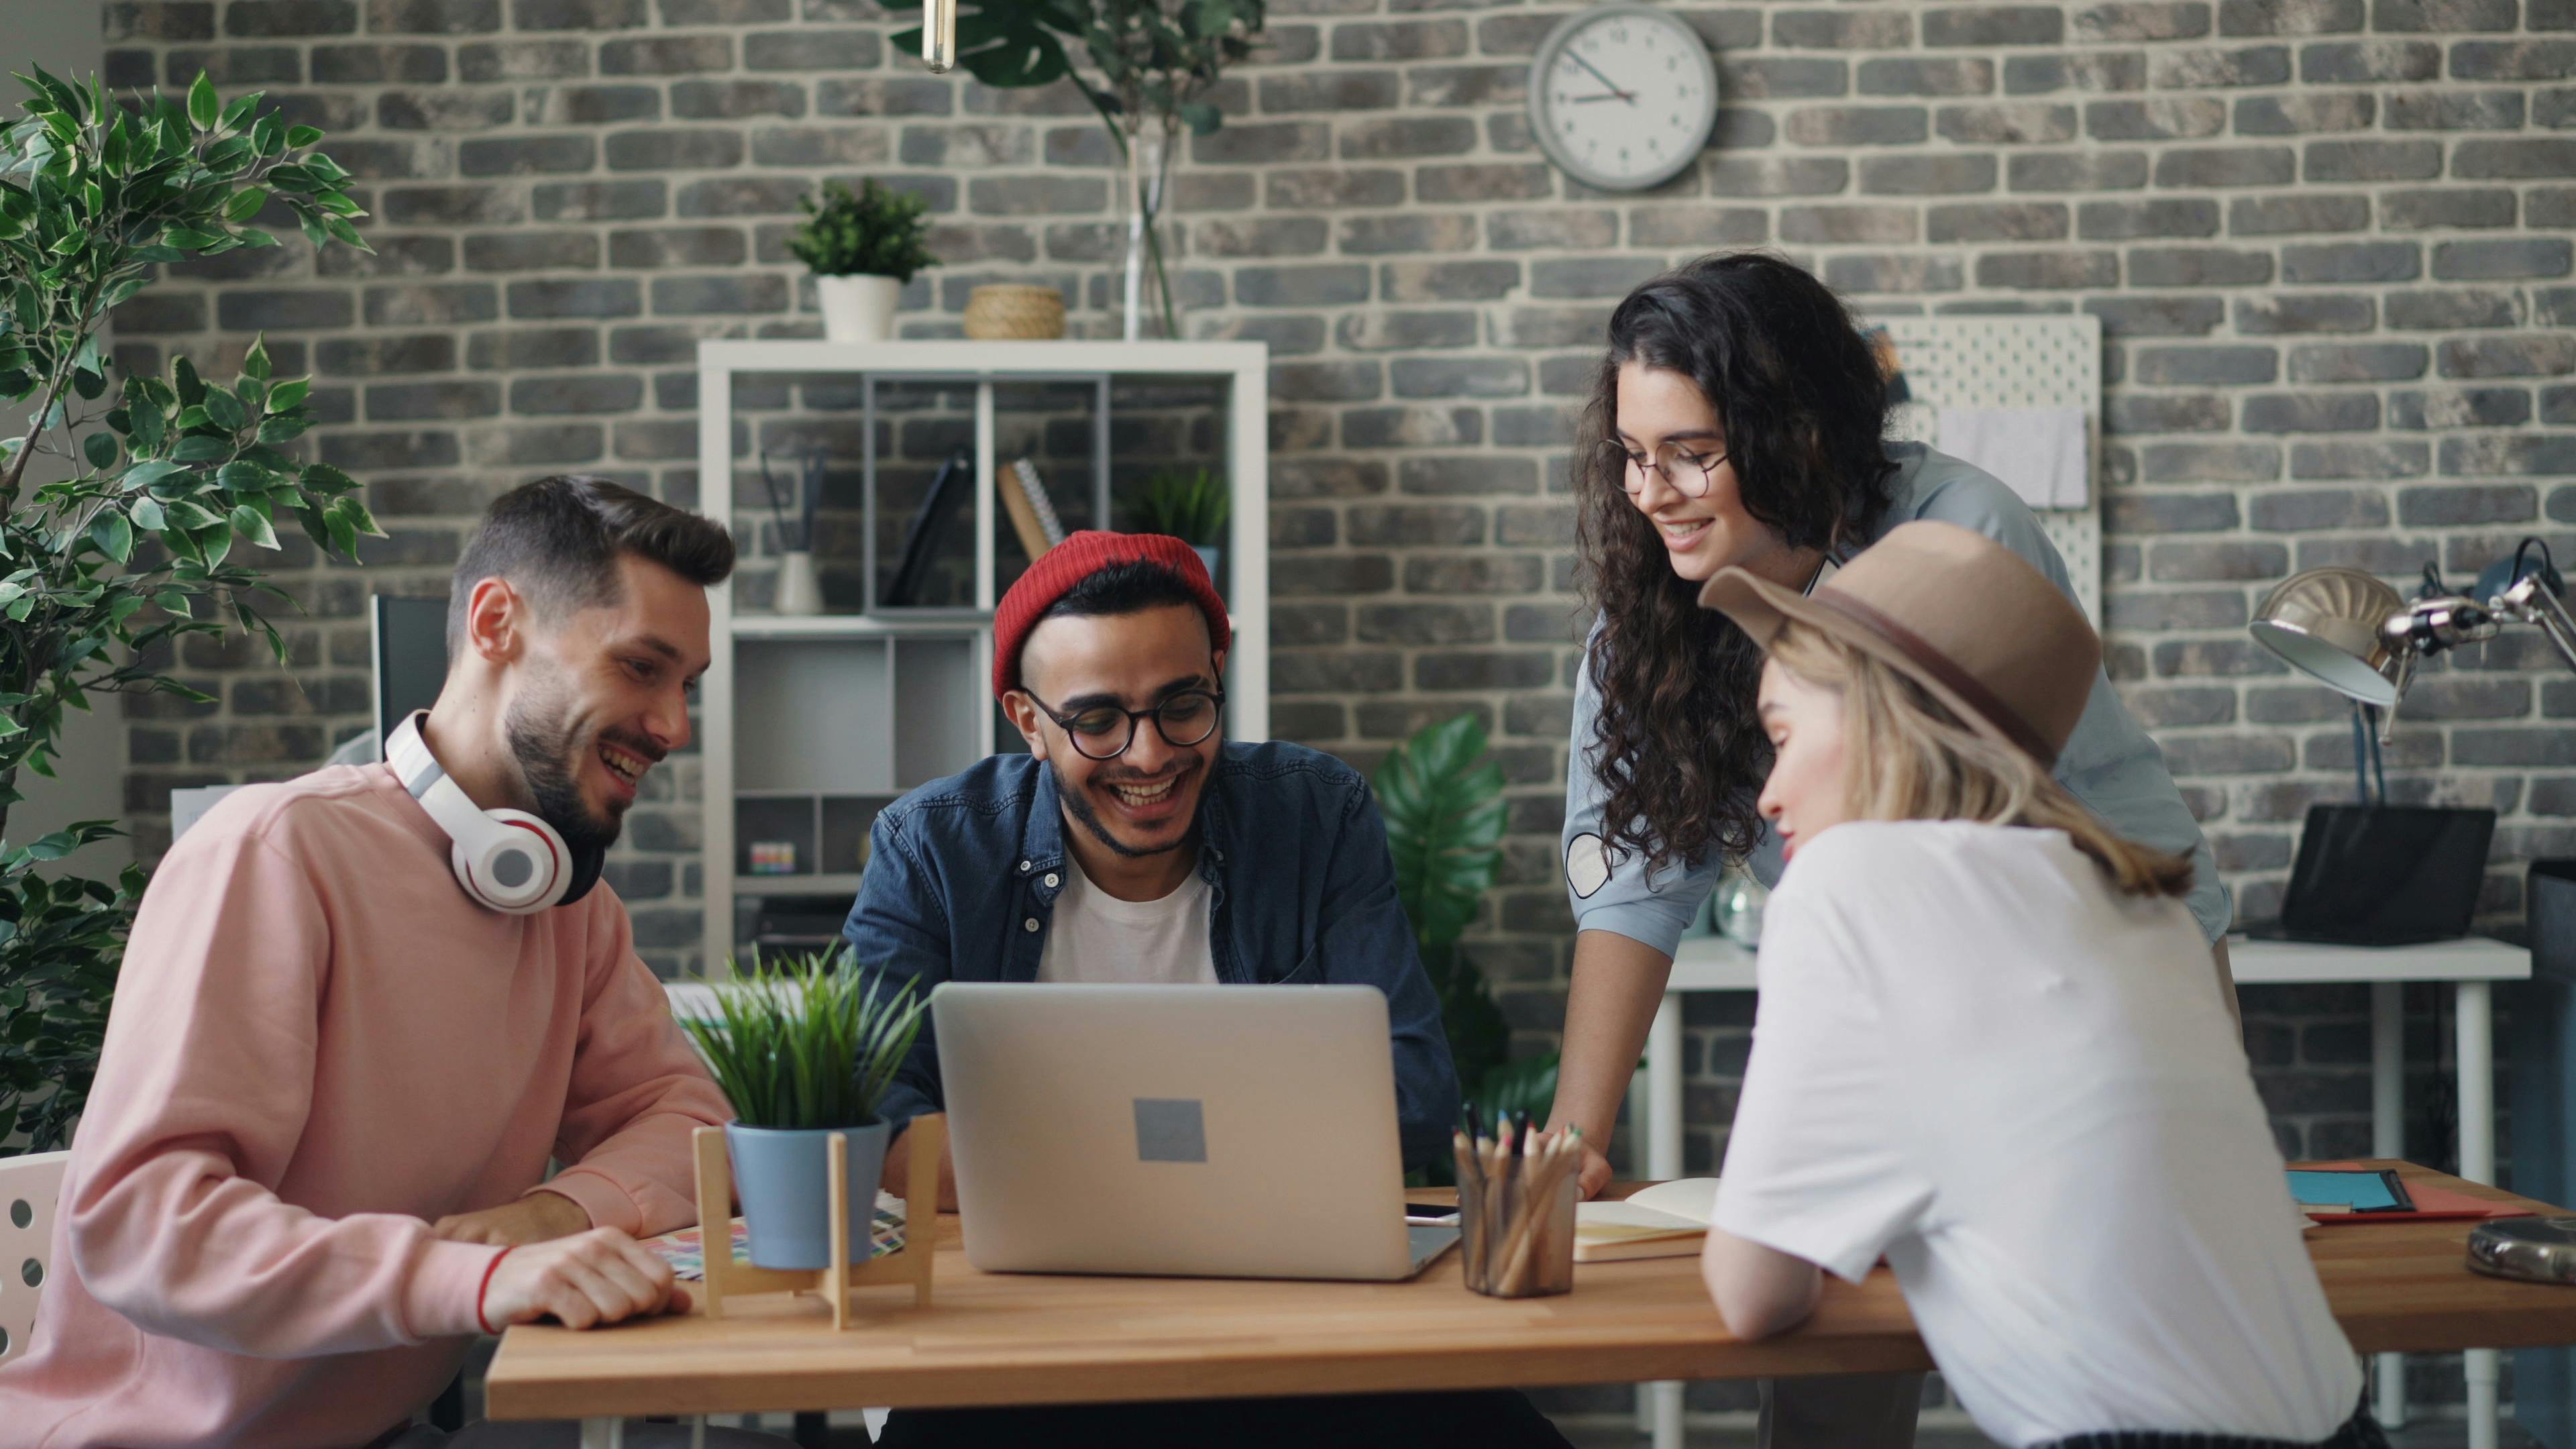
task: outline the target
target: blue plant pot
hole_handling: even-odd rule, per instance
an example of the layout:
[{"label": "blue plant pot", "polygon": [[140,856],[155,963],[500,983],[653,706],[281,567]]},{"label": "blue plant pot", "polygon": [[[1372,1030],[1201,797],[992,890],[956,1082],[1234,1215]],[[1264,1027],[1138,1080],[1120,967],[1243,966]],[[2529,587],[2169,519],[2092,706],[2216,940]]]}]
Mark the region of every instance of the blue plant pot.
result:
[{"label": "blue plant pot", "polygon": [[822,1269],[829,1264],[828,1138],[836,1130],[847,1137],[846,1178],[850,1261],[863,1264],[869,1258],[874,1206],[891,1129],[882,1121],[865,1126],[835,1129],[770,1129],[728,1123],[726,1131],[735,1183],[746,1222],[752,1264],[765,1268],[796,1270]]}]

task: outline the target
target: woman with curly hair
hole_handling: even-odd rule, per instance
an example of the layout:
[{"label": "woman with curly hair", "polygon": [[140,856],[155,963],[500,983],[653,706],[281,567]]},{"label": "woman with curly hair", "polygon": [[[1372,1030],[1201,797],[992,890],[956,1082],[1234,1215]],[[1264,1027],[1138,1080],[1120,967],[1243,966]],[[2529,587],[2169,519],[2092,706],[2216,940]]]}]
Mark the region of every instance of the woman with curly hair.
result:
[{"label": "woman with curly hair", "polygon": [[[1596,617],[1578,680],[1562,851],[1577,933],[1553,1125],[1579,1125],[1592,1143],[1607,1143],[1684,930],[1729,863],[1744,862],[1766,884],[1778,879],[1782,858],[1755,805],[1772,753],[1755,711],[1763,651],[1730,620],[1696,605],[1701,585],[1730,566],[1804,594],[1896,526],[1920,518],[1958,523],[2003,544],[2071,596],[2067,570],[2026,505],[1991,474],[1920,445],[1885,442],[1886,379],[1839,299],[1813,276],[1777,256],[1754,253],[1705,258],[1644,284],[1620,303],[1575,447],[1578,544]],[[2095,667],[2087,708],[2055,766],[2056,779],[2125,838],[2192,859],[2196,877],[2187,902],[2205,937],[2218,944],[2232,913],[2201,832],[2151,742]],[[1919,1375],[1765,1385],[1764,1445],[1910,1445]],[[1582,1185],[1594,1193],[1610,1179],[1608,1160],[1588,1149]],[[2222,944],[2213,946],[2221,992],[2234,1010]]]}]

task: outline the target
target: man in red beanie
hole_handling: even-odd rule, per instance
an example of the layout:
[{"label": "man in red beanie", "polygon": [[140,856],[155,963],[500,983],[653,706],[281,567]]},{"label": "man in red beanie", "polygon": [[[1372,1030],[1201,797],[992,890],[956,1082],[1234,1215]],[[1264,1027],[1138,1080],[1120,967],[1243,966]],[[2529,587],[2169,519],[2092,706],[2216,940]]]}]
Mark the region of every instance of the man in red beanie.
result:
[{"label": "man in red beanie", "polygon": [[[1287,743],[1228,743],[1223,736],[1223,668],[1231,633],[1224,605],[1194,550],[1173,537],[1082,532],[1047,553],[1010,589],[997,608],[994,691],[1028,746],[907,794],[877,816],[869,865],[843,934],[870,976],[926,993],[942,981],[1371,984],[1387,996],[1403,1158],[1412,1166],[1443,1156],[1460,1098],[1438,1008],[1398,900],[1383,826],[1365,781],[1337,758]],[[879,1447],[1113,1443],[1418,1444],[1457,1434],[1498,1449],[1566,1443],[1519,1394],[1380,1395],[1241,1403],[895,1413]],[[880,1110],[899,1127],[943,1103],[937,1046],[925,1030]],[[954,1206],[954,1183],[943,1164],[942,1202]],[[888,1153],[890,1187],[903,1153]]]},{"label": "man in red beanie", "polygon": [[[883,810],[873,826],[870,863],[843,934],[867,969],[925,994],[943,980],[1189,983],[1364,983],[1388,997],[1401,1137],[1408,1166],[1442,1158],[1459,1095],[1438,1008],[1395,893],[1383,826],[1364,780],[1337,758],[1287,743],[1226,743],[1222,667],[1232,634],[1223,601],[1194,550],[1174,537],[1084,531],[1048,552],[1007,592],[996,612],[994,692],[1028,746],[917,789]],[[943,1102],[935,1044],[925,1031],[881,1110],[898,1127]]]}]

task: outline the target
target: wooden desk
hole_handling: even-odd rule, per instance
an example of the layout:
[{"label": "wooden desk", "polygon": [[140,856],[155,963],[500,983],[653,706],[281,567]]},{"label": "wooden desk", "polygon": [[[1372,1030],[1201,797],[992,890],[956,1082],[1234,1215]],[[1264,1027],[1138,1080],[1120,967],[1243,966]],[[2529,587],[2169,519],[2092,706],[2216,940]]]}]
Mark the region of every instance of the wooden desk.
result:
[{"label": "wooden desk", "polygon": [[[953,1406],[1462,1388],[1919,1369],[1931,1366],[1892,1278],[1882,1270],[1857,1288],[1829,1279],[1816,1318],[1793,1334],[1755,1345],[1725,1333],[1689,1257],[1581,1265],[1573,1294],[1541,1300],[1491,1301],[1464,1290],[1455,1252],[1409,1284],[1338,1284],[980,1274],[965,1263],[954,1217],[943,1217],[935,1305],[916,1312],[894,1291],[862,1309],[869,1326],[835,1335],[816,1300],[730,1304],[722,1321],[691,1315],[585,1332],[526,1326],[510,1328],[486,1378],[487,1410],[494,1419],[546,1419],[900,1406]],[[2359,1351],[2429,1351],[2576,1343],[2576,1289],[2479,1278],[2463,1265],[2466,1222],[2326,1228],[2310,1244],[2337,1316]],[[2555,1213],[2559,1210],[2406,1165],[2405,1176]]]}]

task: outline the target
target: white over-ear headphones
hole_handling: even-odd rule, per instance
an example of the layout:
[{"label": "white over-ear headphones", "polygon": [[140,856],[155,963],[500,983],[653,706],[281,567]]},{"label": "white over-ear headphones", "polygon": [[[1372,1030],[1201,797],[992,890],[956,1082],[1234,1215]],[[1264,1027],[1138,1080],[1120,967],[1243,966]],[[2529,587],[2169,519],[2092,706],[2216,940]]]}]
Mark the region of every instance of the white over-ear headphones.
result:
[{"label": "white over-ear headphones", "polygon": [[386,759],[406,789],[451,840],[451,865],[459,883],[477,903],[507,914],[533,914],[562,902],[576,871],[567,845],[555,829],[534,814],[510,809],[486,810],[476,805],[448,775],[422,740],[419,724],[426,711],[407,716],[386,742]]}]

